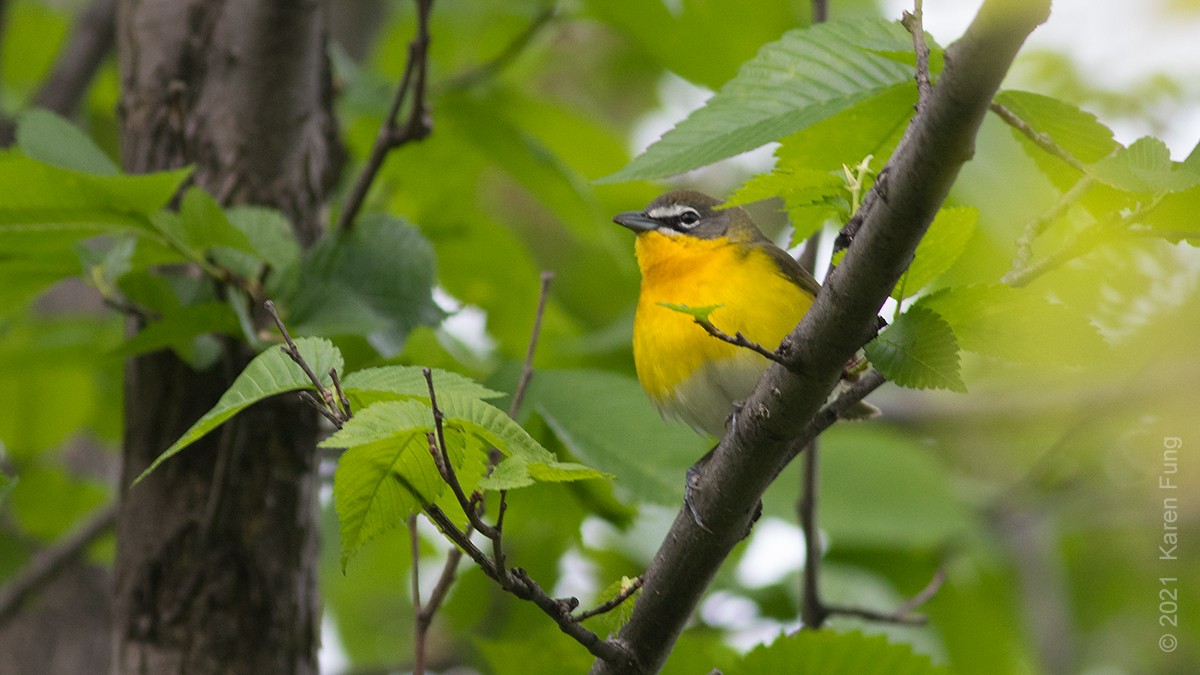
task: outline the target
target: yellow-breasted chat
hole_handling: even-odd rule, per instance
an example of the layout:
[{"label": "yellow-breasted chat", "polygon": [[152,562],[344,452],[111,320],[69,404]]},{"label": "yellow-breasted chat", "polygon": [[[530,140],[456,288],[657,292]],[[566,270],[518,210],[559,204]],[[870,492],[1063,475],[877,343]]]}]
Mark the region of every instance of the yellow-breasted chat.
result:
[{"label": "yellow-breasted chat", "polygon": [[[638,378],[653,403],[665,417],[676,417],[698,430],[720,438],[735,404],[747,397],[770,362],[764,356],[713,337],[689,315],[662,305],[717,306],[708,317],[711,324],[730,336],[738,333],[767,349],[775,349],[808,310],[820,288],[813,276],[785,251],[771,242],[742,207],[718,208],[722,201],[693,190],[668,191],[641,211],[618,214],[613,221],[637,233],[635,250],[642,277],[633,330],[633,350]],[[850,413],[849,417],[866,417],[878,411],[866,404]]]}]

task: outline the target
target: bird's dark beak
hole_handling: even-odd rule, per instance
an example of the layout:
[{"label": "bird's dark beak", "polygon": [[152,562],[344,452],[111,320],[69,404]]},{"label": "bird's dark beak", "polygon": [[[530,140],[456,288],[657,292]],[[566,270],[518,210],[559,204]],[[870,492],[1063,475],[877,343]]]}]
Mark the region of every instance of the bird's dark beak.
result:
[{"label": "bird's dark beak", "polygon": [[627,212],[616,215],[613,219],[614,222],[636,232],[644,232],[656,230],[659,226],[658,222],[648,217],[643,212]]}]

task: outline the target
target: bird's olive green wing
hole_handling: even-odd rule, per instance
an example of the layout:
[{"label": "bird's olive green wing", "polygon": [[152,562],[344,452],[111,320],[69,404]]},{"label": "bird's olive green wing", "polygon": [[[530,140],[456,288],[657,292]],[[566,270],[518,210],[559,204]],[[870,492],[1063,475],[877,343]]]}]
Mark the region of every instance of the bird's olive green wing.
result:
[{"label": "bird's olive green wing", "polygon": [[768,244],[762,248],[775,264],[781,274],[795,283],[808,293],[815,297],[819,291],[820,285],[811,274],[805,269],[789,254],[784,250],[772,244]]}]

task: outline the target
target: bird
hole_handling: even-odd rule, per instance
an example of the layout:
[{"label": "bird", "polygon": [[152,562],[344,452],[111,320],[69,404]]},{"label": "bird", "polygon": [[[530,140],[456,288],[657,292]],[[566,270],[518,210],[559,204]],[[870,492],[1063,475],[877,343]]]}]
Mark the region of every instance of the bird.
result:
[{"label": "bird", "polygon": [[[768,350],[774,350],[811,307],[821,287],[814,277],[789,254],[766,237],[743,207],[719,208],[723,201],[694,190],[675,190],[659,196],[642,211],[619,213],[612,221],[636,232],[635,251],[641,279],[633,329],[633,355],[640,384],[664,418],[677,418],[699,432],[721,438],[736,406],[749,396],[771,361],[755,351],[713,337],[693,316],[668,306],[715,307],[707,318],[711,325],[729,336],[739,334]],[[852,418],[872,417],[878,409],[864,402],[845,416]]]}]

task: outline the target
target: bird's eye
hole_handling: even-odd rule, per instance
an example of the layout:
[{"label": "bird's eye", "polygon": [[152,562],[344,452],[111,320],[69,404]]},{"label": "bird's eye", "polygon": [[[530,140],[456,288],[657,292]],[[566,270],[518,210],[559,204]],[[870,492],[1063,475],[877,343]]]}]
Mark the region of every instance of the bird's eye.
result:
[{"label": "bird's eye", "polygon": [[686,226],[691,226],[700,221],[700,216],[696,211],[688,209],[690,210],[685,211],[679,215],[679,219],[680,223]]}]

